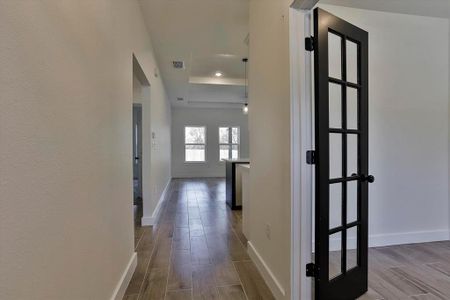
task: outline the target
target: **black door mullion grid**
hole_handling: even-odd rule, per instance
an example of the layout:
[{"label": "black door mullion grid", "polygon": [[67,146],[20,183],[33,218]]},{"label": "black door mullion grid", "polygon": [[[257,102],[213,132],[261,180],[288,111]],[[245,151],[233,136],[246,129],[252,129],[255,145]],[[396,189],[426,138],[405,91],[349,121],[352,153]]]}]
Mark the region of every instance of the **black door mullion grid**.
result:
[{"label": "black door mullion grid", "polygon": [[[336,299],[343,300],[355,299],[367,290],[368,205],[367,200],[367,183],[363,180],[368,171],[368,33],[320,9],[315,9],[314,14],[315,20],[314,27],[316,39],[315,52],[315,85],[316,105],[315,110],[316,150],[317,154],[316,169],[316,250],[315,260],[317,271],[315,295],[317,299],[332,300]],[[341,79],[329,77],[328,54],[329,50],[328,36],[331,32],[341,38]],[[341,128],[329,128],[329,83],[338,84],[341,88]],[[340,178],[330,178],[330,148],[329,139],[331,133],[340,134],[342,143],[341,148],[342,173]],[[330,236],[339,232],[341,236],[341,271],[339,276],[330,280],[329,275],[330,261]],[[341,226],[330,229],[330,184],[341,184]],[[347,41],[357,44],[357,83],[348,82],[347,65]],[[347,120],[348,88],[356,89],[357,95],[357,128],[349,129]],[[347,231],[352,228],[356,228],[356,267],[347,271]],[[348,190],[348,182],[357,182],[356,198],[357,212],[356,221],[347,222]],[[357,136],[357,158],[356,174],[348,174],[348,138],[351,134]]]},{"label": "black door mullion grid", "polygon": [[[344,228],[341,232],[341,274],[346,274],[347,248],[347,233],[346,226]],[[341,84],[341,93],[342,101],[341,105],[342,121],[342,128],[345,132],[347,129],[347,88],[345,84]],[[341,60],[342,80],[347,83],[347,72],[346,41],[346,37],[341,35]],[[343,132],[342,137],[342,178],[347,178],[347,134]],[[343,181],[342,186],[342,211],[341,215],[342,219],[341,225],[346,225],[347,223],[347,183]]]},{"label": "black door mullion grid", "polygon": [[[342,79],[338,79],[333,77],[329,77],[329,81],[336,84],[343,85],[350,87],[356,88],[360,88],[362,86],[358,83],[346,82],[346,81]],[[338,35],[341,36],[342,38],[342,35]],[[350,40],[352,39],[347,39]],[[331,32],[333,32],[332,30]]]}]

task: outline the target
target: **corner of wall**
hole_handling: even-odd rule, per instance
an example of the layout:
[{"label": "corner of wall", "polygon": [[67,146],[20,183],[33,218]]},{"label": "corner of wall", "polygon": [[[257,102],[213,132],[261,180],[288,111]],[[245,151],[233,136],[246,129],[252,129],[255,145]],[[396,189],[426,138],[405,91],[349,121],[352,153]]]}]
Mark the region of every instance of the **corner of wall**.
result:
[{"label": "corner of wall", "polygon": [[273,273],[267,264],[254,246],[250,240],[247,243],[248,248],[247,252],[251,259],[254,263],[274,296],[277,299],[286,299],[286,292],[282,285]]},{"label": "corner of wall", "polygon": [[[448,49],[449,54],[448,57],[448,72],[449,70],[448,77],[448,89],[449,87],[448,94],[449,99],[448,106],[448,125],[447,123],[448,129],[447,127],[448,133],[448,176],[450,179],[450,14],[449,17],[449,38]],[[448,226],[450,231],[450,185],[448,185],[448,196],[449,202],[448,200],[449,205],[448,209],[449,217],[449,224]]]},{"label": "corner of wall", "polygon": [[137,254],[138,253],[134,252],[131,257],[128,264],[125,269],[115,289],[114,290],[112,297],[109,299],[114,300],[120,300],[122,299],[129,284],[136,268],[137,264]]},{"label": "corner of wall", "polygon": [[168,195],[167,193],[172,179],[169,176],[169,178],[164,189],[161,194],[154,210],[151,216],[146,216],[144,215],[141,220],[142,226],[154,226],[158,222],[161,212],[164,201],[166,200]]}]

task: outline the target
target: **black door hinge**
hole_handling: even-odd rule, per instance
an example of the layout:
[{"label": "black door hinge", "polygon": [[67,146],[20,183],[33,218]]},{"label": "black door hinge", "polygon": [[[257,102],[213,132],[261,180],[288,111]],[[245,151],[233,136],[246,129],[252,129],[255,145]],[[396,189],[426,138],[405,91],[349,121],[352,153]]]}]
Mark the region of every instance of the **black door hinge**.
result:
[{"label": "black door hinge", "polygon": [[316,275],[316,268],[314,263],[308,263],[306,266],[306,276],[309,277],[315,277]]},{"label": "black door hinge", "polygon": [[314,150],[310,150],[306,152],[306,160],[307,164],[312,165],[316,163],[316,157],[315,153],[316,154]]},{"label": "black door hinge", "polygon": [[305,38],[305,49],[308,51],[313,51],[314,49],[314,37],[310,36],[312,37],[309,37]]}]

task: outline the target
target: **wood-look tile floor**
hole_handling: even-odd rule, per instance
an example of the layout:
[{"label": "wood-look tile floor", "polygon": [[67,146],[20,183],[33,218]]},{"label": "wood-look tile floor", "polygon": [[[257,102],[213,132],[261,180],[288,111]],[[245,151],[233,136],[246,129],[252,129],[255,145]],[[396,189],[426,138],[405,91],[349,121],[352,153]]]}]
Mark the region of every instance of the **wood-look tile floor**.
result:
[{"label": "wood-look tile floor", "polygon": [[246,240],[241,231],[241,211],[231,211],[225,204],[225,179],[187,179],[185,180],[172,180],[158,225],[151,227],[140,227],[141,208],[136,209],[135,238],[135,246],[138,257],[137,267],[123,298],[129,300],[166,299],[224,299],[228,300],[239,299],[275,299],[246,253]]},{"label": "wood-look tile floor", "polygon": [[[135,244],[138,255],[138,265],[123,299],[133,300],[154,299],[274,299],[246,252],[246,240],[241,231],[241,211],[230,211],[225,202],[225,183],[223,179],[190,179],[188,180],[173,180],[168,191],[168,198],[164,205],[159,224],[153,227],[141,227],[139,221],[142,215],[140,208],[136,211]],[[450,242],[435,242],[422,244],[406,245],[369,249],[369,291],[359,300],[450,300]],[[340,256],[334,254],[333,259]]]},{"label": "wood-look tile floor", "polygon": [[427,243],[374,248],[369,249],[369,293],[359,298],[362,300],[377,300],[381,299],[392,300],[432,300],[439,299],[446,300],[450,299],[450,241]]}]

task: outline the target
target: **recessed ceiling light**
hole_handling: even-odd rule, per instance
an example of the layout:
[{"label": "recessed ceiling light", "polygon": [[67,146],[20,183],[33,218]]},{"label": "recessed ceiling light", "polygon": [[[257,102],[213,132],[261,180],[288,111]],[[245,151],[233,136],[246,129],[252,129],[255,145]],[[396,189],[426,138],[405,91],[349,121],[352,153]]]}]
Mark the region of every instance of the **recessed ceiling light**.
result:
[{"label": "recessed ceiling light", "polygon": [[215,73],[215,76],[218,77],[222,77],[223,75],[223,73],[218,71],[218,72]]}]

